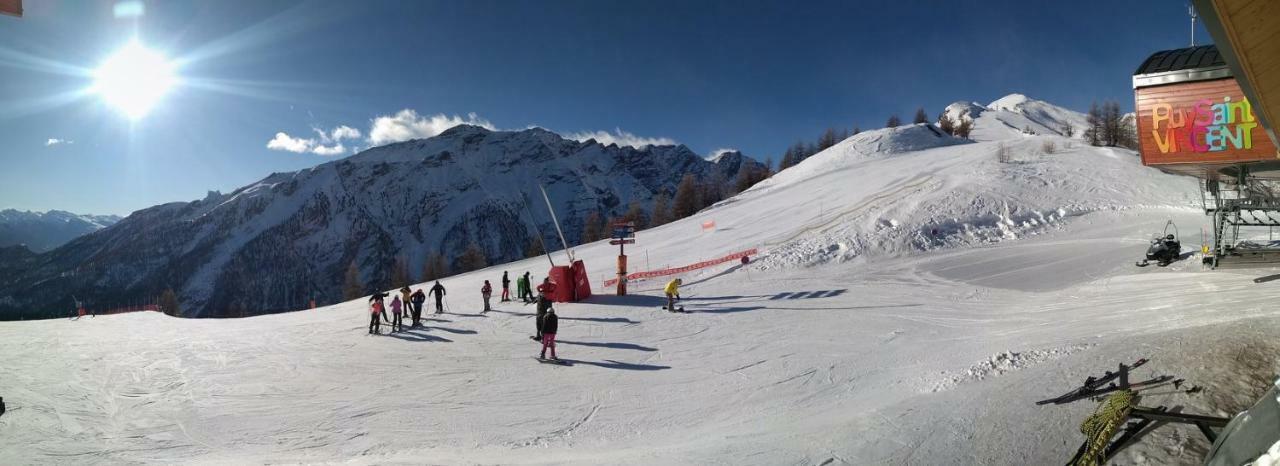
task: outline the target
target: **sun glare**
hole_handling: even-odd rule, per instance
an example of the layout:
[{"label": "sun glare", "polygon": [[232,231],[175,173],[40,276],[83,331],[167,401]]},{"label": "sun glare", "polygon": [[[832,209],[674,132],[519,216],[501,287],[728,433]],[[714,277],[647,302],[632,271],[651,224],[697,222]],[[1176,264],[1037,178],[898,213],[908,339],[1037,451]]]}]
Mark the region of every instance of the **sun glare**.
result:
[{"label": "sun glare", "polygon": [[173,66],[163,55],[134,41],[121,48],[108,58],[94,73],[95,80],[94,89],[104,101],[119,110],[131,119],[141,118],[157,103],[176,82]]}]

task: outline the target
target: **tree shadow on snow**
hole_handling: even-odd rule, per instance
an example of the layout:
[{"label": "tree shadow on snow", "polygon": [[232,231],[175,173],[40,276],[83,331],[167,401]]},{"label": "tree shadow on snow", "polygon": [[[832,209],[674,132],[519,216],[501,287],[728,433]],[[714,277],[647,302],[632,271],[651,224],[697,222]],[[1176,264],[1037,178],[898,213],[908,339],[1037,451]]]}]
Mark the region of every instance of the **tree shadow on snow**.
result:
[{"label": "tree shadow on snow", "polygon": [[604,368],[625,370],[648,371],[671,369],[671,366],[664,366],[644,364],[625,363],[612,360],[605,360],[601,362],[566,359],[563,360],[574,364],[579,364],[590,365]]},{"label": "tree shadow on snow", "polygon": [[452,342],[452,340],[445,338],[425,333],[420,329],[417,330],[411,329],[400,332],[382,334],[382,335],[407,341],[420,342]]},{"label": "tree shadow on snow", "polygon": [[640,345],[629,343],[599,342],[581,342],[556,339],[556,344],[564,344],[581,346],[633,350],[650,352],[659,351],[655,348]]}]

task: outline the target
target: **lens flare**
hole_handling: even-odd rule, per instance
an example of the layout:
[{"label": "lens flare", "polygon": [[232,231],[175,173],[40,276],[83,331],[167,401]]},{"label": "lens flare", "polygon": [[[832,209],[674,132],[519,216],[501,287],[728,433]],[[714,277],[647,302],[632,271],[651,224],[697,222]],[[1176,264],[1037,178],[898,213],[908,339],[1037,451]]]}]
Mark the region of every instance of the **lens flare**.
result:
[{"label": "lens flare", "polygon": [[95,83],[93,88],[105,102],[122,112],[131,119],[137,119],[146,115],[177,81],[174,71],[174,66],[161,54],[134,41],[121,48],[108,58],[94,73]]}]

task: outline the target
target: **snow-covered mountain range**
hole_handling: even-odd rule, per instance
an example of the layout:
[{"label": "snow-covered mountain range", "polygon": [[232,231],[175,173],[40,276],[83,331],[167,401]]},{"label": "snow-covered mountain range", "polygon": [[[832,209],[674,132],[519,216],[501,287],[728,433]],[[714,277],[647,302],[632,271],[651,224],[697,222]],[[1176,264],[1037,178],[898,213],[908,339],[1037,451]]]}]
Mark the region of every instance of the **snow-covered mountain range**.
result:
[{"label": "snow-covered mountain range", "polygon": [[540,235],[552,251],[561,247],[538,186],[544,185],[570,244],[581,241],[583,219],[594,211],[606,217],[623,214],[634,201],[648,211],[658,193],[671,197],[684,174],[693,174],[700,181],[731,186],[739,170],[760,164],[734,151],[709,162],[683,145],[636,148],[570,140],[538,127],[521,131],[494,131],[463,124],[430,139],[408,141],[374,148],[344,159],[295,172],[274,174],[227,194],[212,192],[203,200],[165,204],[137,211],[114,226],[50,252],[0,266],[9,278],[0,283],[0,318],[38,302],[53,308],[71,309],[72,295],[99,307],[148,299],[171,287],[178,293],[188,316],[235,315],[296,309],[313,299],[322,304],[340,300],[343,273],[353,261],[369,289],[388,284],[396,259],[406,260],[412,277],[418,277],[430,255],[438,252],[457,269],[459,255],[472,244],[479,246],[490,263],[521,259],[530,240]]},{"label": "snow-covered mountain range", "polygon": [[0,247],[24,245],[33,252],[44,252],[62,245],[75,238],[114,224],[120,220],[120,216],[110,215],[84,215],[58,210],[52,210],[45,212],[21,211],[12,209],[0,210]]}]

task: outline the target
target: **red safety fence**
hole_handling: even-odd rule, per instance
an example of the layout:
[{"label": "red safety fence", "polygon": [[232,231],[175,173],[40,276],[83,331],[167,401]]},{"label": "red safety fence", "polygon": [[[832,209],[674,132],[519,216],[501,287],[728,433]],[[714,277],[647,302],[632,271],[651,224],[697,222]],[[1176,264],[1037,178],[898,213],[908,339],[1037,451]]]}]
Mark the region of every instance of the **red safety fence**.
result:
[{"label": "red safety fence", "polygon": [[[629,282],[651,278],[678,274],[737,260],[757,254],[757,248],[753,248],[748,250],[738,252],[718,258],[700,262],[681,267],[631,273],[626,276],[627,281]],[[618,279],[613,279],[605,280],[603,284],[606,288],[617,284]]]}]

